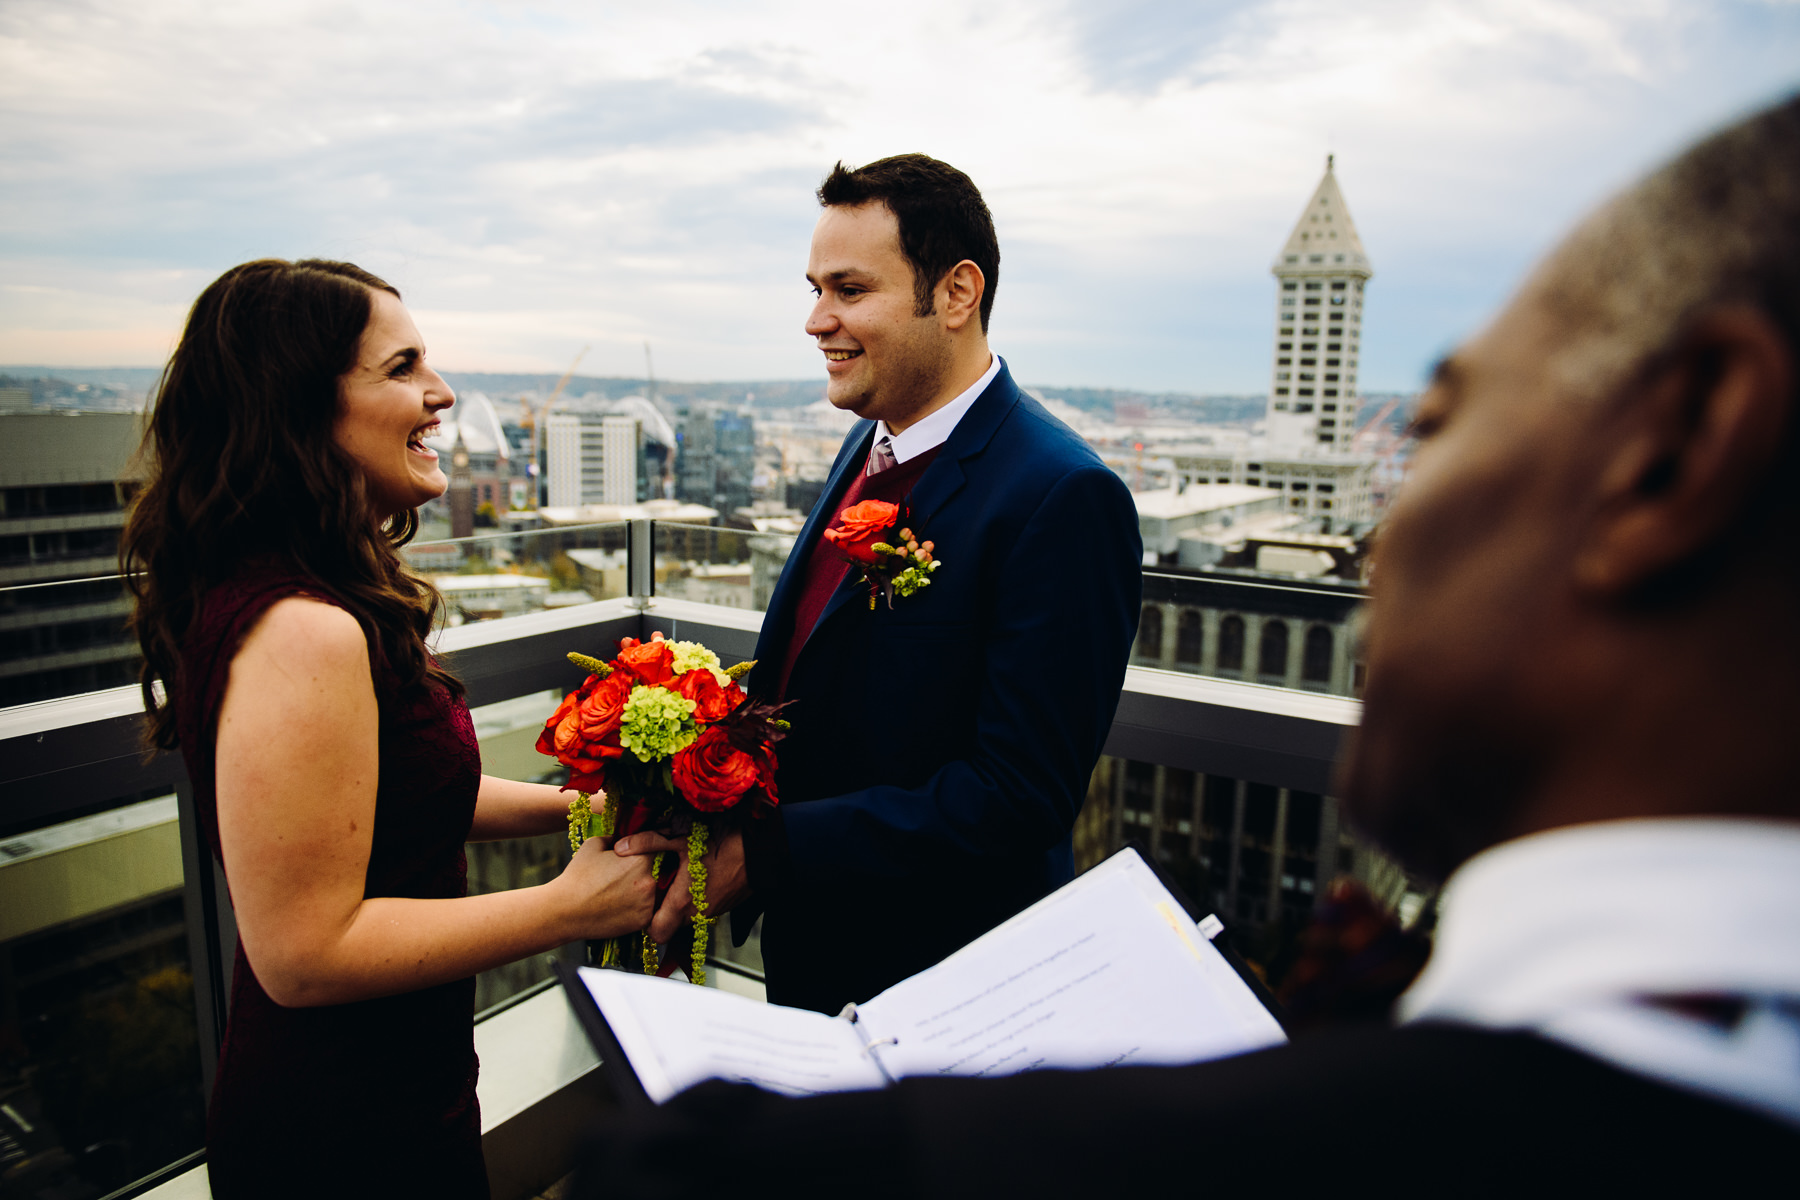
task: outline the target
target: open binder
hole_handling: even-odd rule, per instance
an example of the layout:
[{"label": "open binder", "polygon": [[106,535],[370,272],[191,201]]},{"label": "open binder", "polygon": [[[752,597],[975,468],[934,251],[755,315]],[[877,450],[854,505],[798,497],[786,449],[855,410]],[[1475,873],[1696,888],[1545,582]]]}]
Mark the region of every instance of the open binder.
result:
[{"label": "open binder", "polygon": [[1194,1063],[1284,1042],[1276,1003],[1229,949],[1213,942],[1224,928],[1215,916],[1196,917],[1142,851],[1130,846],[935,965],[834,1017],[759,1002],[717,990],[614,970],[556,966],[567,994],[618,1095],[627,1102],[658,1104],[708,1078],[743,1081],[789,1096],[878,1087],[915,1075],[1005,1075],[1034,1069]]}]

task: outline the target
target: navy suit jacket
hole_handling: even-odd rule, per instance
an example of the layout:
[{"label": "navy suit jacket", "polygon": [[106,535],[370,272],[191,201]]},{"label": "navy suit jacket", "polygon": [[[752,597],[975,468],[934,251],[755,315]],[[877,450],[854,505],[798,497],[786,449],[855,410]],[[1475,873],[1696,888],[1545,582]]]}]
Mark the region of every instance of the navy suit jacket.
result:
[{"label": "navy suit jacket", "polygon": [[[786,692],[793,731],[779,748],[780,829],[755,831],[745,839],[755,902],[733,916],[740,940],[760,909],[770,1000],[830,1012],[873,995],[936,961],[1073,877],[1071,831],[1118,702],[1140,604],[1142,551],[1134,503],[1122,482],[1075,433],[1020,391],[1003,366],[962,418],[908,497],[911,527],[943,563],[926,590],[871,609],[857,572],[847,573],[798,655]],[[860,421],[847,438],[771,598],[749,690],[772,696],[792,635],[807,561],[870,447],[875,422]]]}]

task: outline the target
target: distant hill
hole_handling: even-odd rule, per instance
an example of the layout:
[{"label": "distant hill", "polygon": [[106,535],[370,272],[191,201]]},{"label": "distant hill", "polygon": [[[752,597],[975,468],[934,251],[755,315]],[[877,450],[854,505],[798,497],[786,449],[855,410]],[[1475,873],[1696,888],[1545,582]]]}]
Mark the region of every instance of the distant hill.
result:
[{"label": "distant hill", "polygon": [[[708,382],[657,380],[654,385],[658,398],[678,407],[694,403],[739,405],[753,395],[752,408],[783,408],[803,406],[823,398],[825,391],[824,379]],[[495,400],[510,400],[526,394],[543,397],[553,389],[561,375],[469,372],[444,372],[446,380],[456,389],[482,391]],[[650,381],[642,377],[600,377],[576,375],[568,383],[563,394],[574,399],[596,393],[607,399],[648,394]]]},{"label": "distant hill", "polygon": [[[1265,395],[1158,392],[1033,384],[1031,391],[1108,419],[1158,421],[1183,420],[1201,424],[1250,424],[1265,416]],[[29,388],[36,404],[51,406],[88,405],[111,407],[137,407],[160,377],[160,367],[79,368],[42,366],[0,366],[0,386]],[[657,380],[654,389],[659,399],[678,408],[694,404],[737,406],[750,399],[751,410],[801,407],[824,398],[825,380],[817,378],[802,380],[759,380],[712,382]],[[527,394],[543,397],[555,386],[559,374],[448,372],[444,376],[458,391],[480,391],[503,403]],[[608,400],[647,393],[650,381],[641,377],[576,376],[568,383],[564,394],[573,400],[593,394]],[[1372,419],[1397,394],[1373,393],[1362,396],[1358,423]],[[1411,419],[1412,398],[1402,396],[1387,421],[1398,431]]]}]

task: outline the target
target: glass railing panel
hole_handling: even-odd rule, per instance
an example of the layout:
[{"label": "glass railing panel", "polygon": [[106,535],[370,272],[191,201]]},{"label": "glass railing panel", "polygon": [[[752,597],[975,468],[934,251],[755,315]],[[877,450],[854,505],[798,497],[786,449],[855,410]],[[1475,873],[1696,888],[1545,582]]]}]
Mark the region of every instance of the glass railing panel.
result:
[{"label": "glass railing panel", "polygon": [[471,622],[499,620],[627,595],[628,523],[610,523],[482,533],[467,538],[409,543],[402,551],[402,557],[413,570],[431,580],[443,597],[446,622],[454,627]]},{"label": "glass railing panel", "polygon": [[1326,578],[1307,579],[1223,570],[1182,572],[1146,569],[1137,636],[1130,661],[1133,665],[1345,696],[1360,695],[1362,674],[1356,651],[1357,626],[1366,588],[1361,582]]},{"label": "glass railing panel", "polygon": [[[553,758],[536,752],[535,741],[562,696],[551,690],[471,709],[480,748],[483,774],[503,778],[563,785],[567,772]],[[466,845],[469,895],[488,894],[544,884],[559,875],[571,857],[567,834],[560,831],[535,837],[473,843]],[[578,965],[582,960],[584,945],[578,941],[546,955],[537,955],[480,973],[477,977],[476,1009],[478,1013],[503,1003],[553,977],[551,963],[558,958]]]},{"label": "glass railing panel", "polygon": [[1430,882],[1410,875],[1372,844],[1358,837],[1343,818],[1337,800],[1319,793],[1108,755],[1098,762],[1073,834],[1077,871],[1085,870],[1132,841],[1143,845],[1194,903],[1217,914],[1231,933],[1234,944],[1278,992],[1299,954],[1301,936],[1337,878],[1359,882],[1379,905],[1409,924],[1434,894]]},{"label": "glass railing panel", "polygon": [[769,597],[794,543],[794,534],[657,521],[655,525],[655,595],[747,611],[766,611]]},{"label": "glass railing panel", "polygon": [[132,684],[137,680],[140,657],[136,640],[126,629],[132,605],[122,579],[114,573],[77,579],[0,587],[0,708]]},{"label": "glass railing panel", "polygon": [[190,936],[184,904],[184,878],[176,798],[169,794],[0,838],[0,1194],[10,1197],[102,1196],[202,1148],[205,1136],[205,1105]]}]

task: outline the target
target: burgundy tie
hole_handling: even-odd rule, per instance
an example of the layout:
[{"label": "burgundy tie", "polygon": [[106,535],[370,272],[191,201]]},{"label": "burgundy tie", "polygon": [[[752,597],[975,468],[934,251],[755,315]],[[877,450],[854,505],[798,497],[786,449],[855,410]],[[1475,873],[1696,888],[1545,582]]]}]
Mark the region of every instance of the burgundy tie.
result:
[{"label": "burgundy tie", "polygon": [[882,435],[875,440],[866,467],[865,474],[871,476],[895,466],[897,461],[892,449],[891,442],[887,435]]}]

